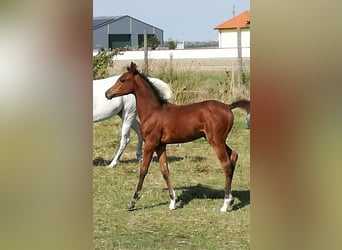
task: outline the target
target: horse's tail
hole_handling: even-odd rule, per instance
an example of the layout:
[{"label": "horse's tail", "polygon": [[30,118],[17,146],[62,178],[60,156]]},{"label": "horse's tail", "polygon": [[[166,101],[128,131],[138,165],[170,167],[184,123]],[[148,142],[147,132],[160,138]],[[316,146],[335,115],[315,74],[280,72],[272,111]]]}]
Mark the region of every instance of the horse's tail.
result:
[{"label": "horse's tail", "polygon": [[248,115],[250,112],[250,100],[242,99],[237,101],[236,101],[228,105],[232,109],[239,107],[238,108],[244,109],[247,113]]}]

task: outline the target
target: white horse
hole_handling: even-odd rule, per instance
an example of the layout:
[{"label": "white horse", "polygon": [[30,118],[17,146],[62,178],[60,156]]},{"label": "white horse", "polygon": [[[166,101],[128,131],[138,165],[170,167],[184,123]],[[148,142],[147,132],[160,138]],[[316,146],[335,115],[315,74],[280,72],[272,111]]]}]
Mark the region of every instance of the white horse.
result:
[{"label": "white horse", "polygon": [[[118,97],[108,100],[105,96],[105,91],[116,83],[120,75],[98,80],[93,80],[93,122],[98,122],[109,118],[115,115],[119,115],[122,120],[121,137],[119,150],[118,151],[111,162],[108,167],[111,168],[116,167],[123,152],[130,139],[130,127],[136,132],[138,140],[136,155],[138,160],[142,161],[142,146],[143,142],[140,130],[140,124],[136,117],[136,100],[133,94]],[[152,83],[158,88],[167,100],[171,100],[173,97],[173,93],[169,85],[163,81],[157,78],[149,78]]]}]

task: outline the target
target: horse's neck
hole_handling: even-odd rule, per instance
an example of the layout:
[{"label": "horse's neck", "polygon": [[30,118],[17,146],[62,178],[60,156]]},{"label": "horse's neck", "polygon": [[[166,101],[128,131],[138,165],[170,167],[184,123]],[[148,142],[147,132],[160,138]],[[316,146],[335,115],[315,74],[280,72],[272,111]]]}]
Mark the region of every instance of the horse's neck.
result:
[{"label": "horse's neck", "polygon": [[134,93],[136,98],[137,104],[137,109],[140,120],[142,121],[146,119],[151,116],[154,112],[162,106],[155,95],[150,86],[149,87],[147,82],[146,84],[143,79],[139,78],[139,80],[137,80],[137,84]]}]

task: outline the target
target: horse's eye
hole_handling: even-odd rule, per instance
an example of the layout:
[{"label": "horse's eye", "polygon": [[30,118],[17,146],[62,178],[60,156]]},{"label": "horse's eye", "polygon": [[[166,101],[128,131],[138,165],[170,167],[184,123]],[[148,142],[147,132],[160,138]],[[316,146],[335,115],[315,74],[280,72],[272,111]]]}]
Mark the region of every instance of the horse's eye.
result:
[{"label": "horse's eye", "polygon": [[120,78],[120,82],[123,83],[127,80],[124,78]]}]

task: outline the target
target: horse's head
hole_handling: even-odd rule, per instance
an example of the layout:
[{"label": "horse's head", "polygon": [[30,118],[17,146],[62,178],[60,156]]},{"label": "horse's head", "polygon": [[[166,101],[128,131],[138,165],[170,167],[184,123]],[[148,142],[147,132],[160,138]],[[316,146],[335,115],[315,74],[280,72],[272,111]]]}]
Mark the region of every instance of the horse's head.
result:
[{"label": "horse's head", "polygon": [[119,77],[119,78],[114,85],[105,92],[105,95],[107,99],[112,99],[113,97],[120,96],[132,93],[134,87],[135,81],[134,77],[138,74],[137,68],[135,63],[131,62],[131,63],[130,67],[127,67],[128,72],[125,73]]}]

